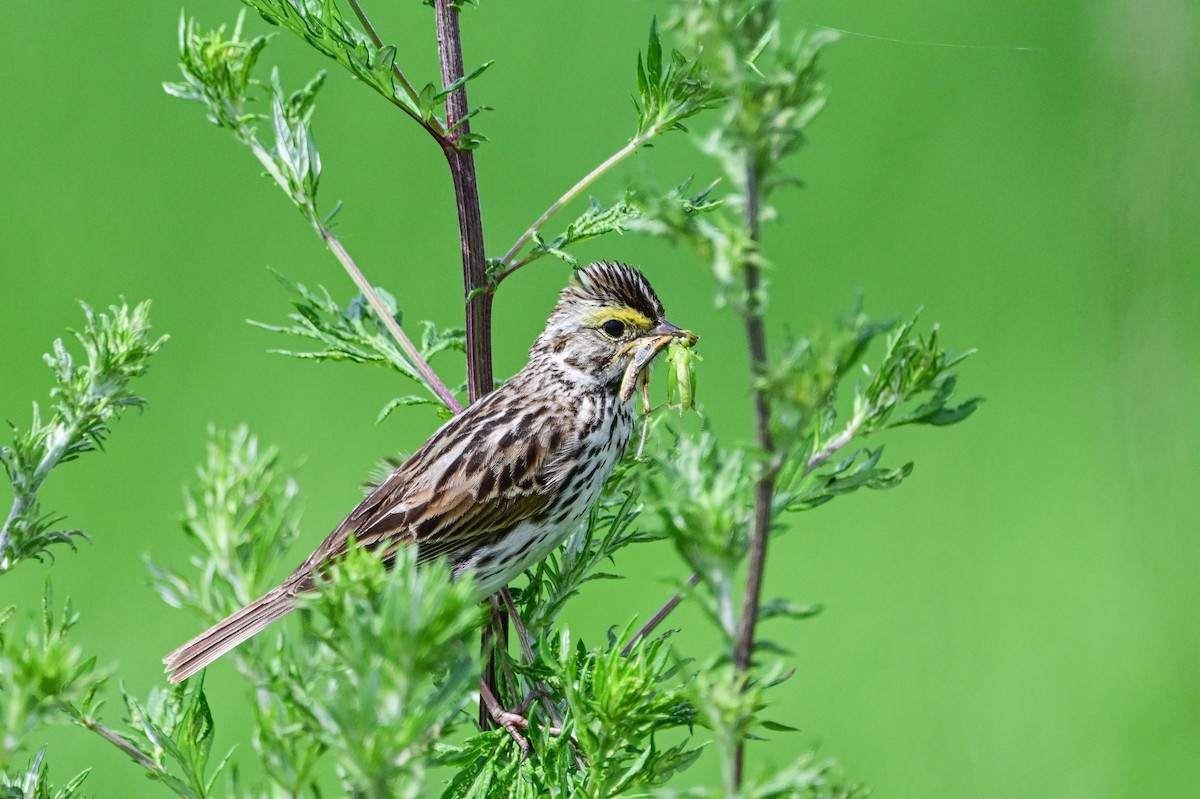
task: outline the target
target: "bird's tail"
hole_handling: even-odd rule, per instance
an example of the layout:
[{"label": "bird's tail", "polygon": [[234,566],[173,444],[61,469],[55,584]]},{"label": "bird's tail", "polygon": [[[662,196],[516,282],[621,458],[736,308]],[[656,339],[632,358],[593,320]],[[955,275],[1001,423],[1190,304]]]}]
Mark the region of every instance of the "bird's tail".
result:
[{"label": "bird's tail", "polygon": [[171,682],[177,683],[191,676],[221,656],[258,633],[291,611],[296,605],[294,589],[285,584],[274,589],[167,655],[163,660]]}]

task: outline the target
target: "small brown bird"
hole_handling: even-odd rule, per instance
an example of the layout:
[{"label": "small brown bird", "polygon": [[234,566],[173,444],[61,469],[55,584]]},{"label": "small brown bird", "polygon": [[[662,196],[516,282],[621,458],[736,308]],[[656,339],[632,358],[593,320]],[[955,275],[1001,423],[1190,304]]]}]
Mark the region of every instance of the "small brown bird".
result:
[{"label": "small brown bird", "polygon": [[314,575],[355,542],[390,561],[399,547],[416,545],[419,561],[447,557],[455,576],[473,572],[479,597],[490,595],[544,557],[584,521],[628,443],[634,421],[630,401],[640,374],[674,337],[694,341],[696,336],[669,323],[657,295],[640,272],[621,263],[597,262],[575,273],[530,351],[529,363],[505,384],[451,419],[354,509],[321,544],[283,583],[163,658],[172,683],[182,681],[294,609],[297,595],[314,588]]}]

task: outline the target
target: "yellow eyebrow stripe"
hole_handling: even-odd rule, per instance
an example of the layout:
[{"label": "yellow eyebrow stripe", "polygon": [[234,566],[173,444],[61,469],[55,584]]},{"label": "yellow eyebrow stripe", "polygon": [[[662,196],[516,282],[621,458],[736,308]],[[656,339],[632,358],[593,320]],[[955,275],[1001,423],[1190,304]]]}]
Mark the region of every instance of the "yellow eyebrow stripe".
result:
[{"label": "yellow eyebrow stripe", "polygon": [[625,307],[605,308],[589,310],[584,319],[586,325],[596,327],[611,319],[616,319],[641,329],[648,329],[652,327],[654,322],[641,312]]}]

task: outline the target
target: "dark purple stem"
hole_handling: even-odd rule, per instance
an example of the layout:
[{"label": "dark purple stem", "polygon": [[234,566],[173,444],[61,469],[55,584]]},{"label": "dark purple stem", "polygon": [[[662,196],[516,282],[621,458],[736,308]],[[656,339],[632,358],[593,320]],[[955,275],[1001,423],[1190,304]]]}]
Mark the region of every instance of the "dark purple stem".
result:
[{"label": "dark purple stem", "polygon": [[[467,374],[469,401],[473,402],[493,389],[491,341],[491,320],[492,294],[488,289],[482,220],[473,151],[458,146],[460,140],[470,132],[465,83],[446,98],[446,137],[441,141],[453,180],[459,223],[464,285],[464,295],[467,299],[466,316]],[[463,77],[463,60],[457,6],[450,0],[435,0],[436,27],[443,85],[448,86]]]},{"label": "dark purple stem", "polygon": [[[768,369],[766,339],[761,296],[761,271],[753,255],[744,265],[746,296],[743,317],[752,374],[755,385],[753,394],[757,445],[767,460],[755,487],[755,501],[752,523],[747,581],[734,653],[734,664],[739,671],[747,672],[751,665],[765,569],[773,499],[778,469],[775,446],[770,429],[770,401],[760,381]],[[747,154],[745,173],[745,230],[753,242],[760,242],[759,208],[760,204],[759,176],[753,155]],[[734,757],[733,770],[734,786],[740,790],[743,782],[745,742],[739,741]]]},{"label": "dark purple stem", "polygon": [[[491,311],[493,294],[488,289],[482,220],[476,173],[472,150],[458,146],[461,139],[470,133],[466,84],[447,95],[446,104],[446,136],[440,139],[453,181],[459,225],[466,313],[467,377],[469,404],[492,390],[494,384],[491,347]],[[443,86],[451,85],[463,77],[464,73],[458,7],[452,0],[435,0],[434,5],[439,56]],[[483,631],[482,645],[489,654],[482,678],[486,690],[496,693],[496,656],[491,643],[490,630],[497,629],[500,633],[496,646],[506,646],[507,617],[499,603],[493,603],[492,618]],[[486,729],[491,719],[481,702],[480,725]]]}]

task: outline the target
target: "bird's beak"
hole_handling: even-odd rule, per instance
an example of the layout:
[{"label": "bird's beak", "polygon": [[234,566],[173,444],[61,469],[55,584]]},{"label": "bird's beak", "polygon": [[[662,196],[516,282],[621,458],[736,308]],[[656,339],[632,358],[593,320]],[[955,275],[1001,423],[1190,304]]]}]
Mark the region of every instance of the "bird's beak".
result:
[{"label": "bird's beak", "polygon": [[666,336],[683,339],[687,341],[689,345],[695,343],[699,337],[690,331],[679,328],[664,318],[660,318],[654,327],[649,330],[645,335],[647,337],[661,337]]}]

